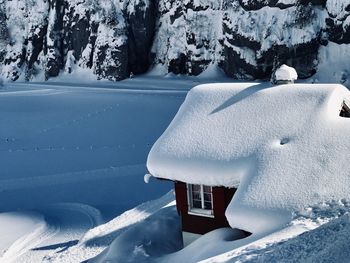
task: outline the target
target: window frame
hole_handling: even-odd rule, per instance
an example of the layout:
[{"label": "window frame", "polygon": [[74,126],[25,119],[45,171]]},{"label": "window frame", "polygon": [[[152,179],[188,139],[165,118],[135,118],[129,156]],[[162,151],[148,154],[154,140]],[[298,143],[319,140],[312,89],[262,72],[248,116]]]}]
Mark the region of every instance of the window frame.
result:
[{"label": "window frame", "polygon": [[[208,186],[206,187],[210,187],[211,205],[211,209],[205,209],[204,189],[204,185],[200,184],[186,184],[187,191],[188,209],[188,214],[192,215],[208,217],[214,218],[214,212],[213,193],[212,189],[213,190],[212,186]],[[200,187],[201,208],[195,208],[193,207],[192,188],[193,185],[199,185]]]}]

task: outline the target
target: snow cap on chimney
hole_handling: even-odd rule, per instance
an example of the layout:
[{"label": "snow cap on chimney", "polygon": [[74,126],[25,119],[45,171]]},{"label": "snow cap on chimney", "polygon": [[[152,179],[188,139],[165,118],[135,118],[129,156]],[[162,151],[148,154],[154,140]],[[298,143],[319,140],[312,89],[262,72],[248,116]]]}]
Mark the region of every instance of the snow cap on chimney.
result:
[{"label": "snow cap on chimney", "polygon": [[294,83],[295,79],[296,81],[298,77],[296,70],[292,67],[286,66],[288,65],[282,64],[273,74],[272,79],[272,83],[276,85],[283,84],[289,84]]}]

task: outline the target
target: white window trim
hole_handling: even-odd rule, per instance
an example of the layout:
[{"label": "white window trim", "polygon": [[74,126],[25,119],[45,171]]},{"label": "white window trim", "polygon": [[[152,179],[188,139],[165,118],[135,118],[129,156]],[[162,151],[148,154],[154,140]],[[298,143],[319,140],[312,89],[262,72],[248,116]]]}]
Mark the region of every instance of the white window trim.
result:
[{"label": "white window trim", "polygon": [[[214,218],[213,196],[212,192],[212,188],[210,185],[211,189],[211,199],[212,209],[207,209],[201,208],[203,209],[197,208],[193,208],[192,196],[192,192],[191,185],[193,184],[186,184],[187,190],[188,210],[188,214],[193,215],[207,217]],[[200,185],[201,189],[200,188],[201,200],[201,206],[204,207],[204,189],[203,185]]]}]

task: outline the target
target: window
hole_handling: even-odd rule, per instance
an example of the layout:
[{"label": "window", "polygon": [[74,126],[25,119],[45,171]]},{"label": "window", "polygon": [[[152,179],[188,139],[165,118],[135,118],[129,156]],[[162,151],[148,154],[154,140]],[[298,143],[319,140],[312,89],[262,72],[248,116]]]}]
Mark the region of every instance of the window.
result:
[{"label": "window", "polygon": [[213,215],[213,204],[212,199],[213,201],[212,192],[212,188],[211,186],[207,186],[195,184],[188,184],[187,186],[188,192],[189,207],[189,211],[190,215],[191,213],[200,215],[211,216]]},{"label": "window", "polygon": [[342,107],[340,111],[340,112],[339,116],[343,117],[348,118],[350,117],[350,110],[346,103],[344,102],[343,101]]}]

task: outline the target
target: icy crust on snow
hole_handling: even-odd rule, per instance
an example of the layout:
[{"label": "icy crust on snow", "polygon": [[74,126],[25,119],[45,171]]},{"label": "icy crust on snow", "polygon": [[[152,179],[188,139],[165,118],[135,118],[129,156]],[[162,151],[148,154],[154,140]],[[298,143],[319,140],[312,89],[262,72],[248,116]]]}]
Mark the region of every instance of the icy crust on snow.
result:
[{"label": "icy crust on snow", "polygon": [[226,212],[226,216],[231,226],[250,231],[254,233],[267,231],[281,227],[291,219],[292,212],[324,200],[339,199],[350,196],[350,192],[347,186],[350,182],[348,158],[350,158],[350,142],[344,139],[344,135],[350,133],[350,120],[339,116],[343,101],[350,101],[350,92],[342,85],[300,84],[272,86],[268,83],[237,83],[235,84],[214,84],[197,86],[190,91],[176,116],[168,128],[152,148],[148,157],[147,166],[151,174],[157,177],[191,183],[232,187],[239,186],[237,191]]}]

